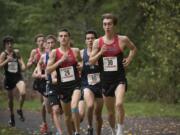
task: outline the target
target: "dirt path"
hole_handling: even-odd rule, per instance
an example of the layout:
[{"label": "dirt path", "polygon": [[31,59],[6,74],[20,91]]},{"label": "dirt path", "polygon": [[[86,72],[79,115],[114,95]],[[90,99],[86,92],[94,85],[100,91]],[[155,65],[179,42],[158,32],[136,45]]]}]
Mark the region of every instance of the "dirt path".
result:
[{"label": "dirt path", "polygon": [[[165,118],[157,117],[153,118],[141,117],[126,117],[125,126],[125,135],[180,135],[180,119],[172,118]],[[38,135],[39,133],[39,126],[41,122],[41,117],[39,112],[35,112],[25,111],[24,114],[26,118],[26,121],[24,122],[19,121],[17,115],[15,115],[16,125],[17,128],[22,130],[26,132],[30,135]],[[0,124],[7,125],[8,118],[9,114],[7,110],[0,110]],[[104,123],[103,121],[102,135],[110,135],[110,129],[107,120],[106,116],[104,116],[103,119]],[[81,124],[81,135],[86,135],[86,128],[87,124],[86,120],[82,123]],[[52,135],[54,135],[55,129],[52,128]],[[53,125],[52,124],[48,118],[49,125]],[[64,130],[64,135],[66,135],[66,130]]]}]

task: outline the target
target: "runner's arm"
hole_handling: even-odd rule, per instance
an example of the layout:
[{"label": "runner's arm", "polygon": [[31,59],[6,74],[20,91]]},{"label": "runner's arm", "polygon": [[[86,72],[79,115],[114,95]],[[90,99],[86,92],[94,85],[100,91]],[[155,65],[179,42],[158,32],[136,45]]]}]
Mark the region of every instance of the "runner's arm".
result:
[{"label": "runner's arm", "polygon": [[66,60],[68,56],[66,55],[68,54],[64,54],[62,57],[62,58],[55,62],[56,54],[56,50],[55,49],[53,50],[52,51],[49,58],[46,70],[48,74],[51,74],[55,69],[56,71],[56,68],[60,66],[64,60]]},{"label": "runner's arm", "polygon": [[54,71],[51,73],[52,83],[53,84],[57,84],[57,75],[56,71]]},{"label": "runner's arm", "polygon": [[0,68],[3,67],[7,64],[9,60],[7,59],[5,59],[5,53],[3,51],[0,56]]},{"label": "runner's arm", "polygon": [[43,63],[43,56],[41,56],[38,63],[37,64],[37,68],[36,66],[38,74],[41,74],[41,66]]},{"label": "runner's arm", "polygon": [[18,59],[18,61],[20,65],[21,71],[25,71],[26,67],[25,63],[22,57],[21,57],[19,49],[14,49],[14,51]]},{"label": "runner's arm", "polygon": [[103,52],[101,48],[101,50],[99,50],[98,45],[98,39],[96,39],[93,44],[92,51],[90,55],[89,62],[92,66],[93,65],[98,61],[101,56]]},{"label": "runner's arm", "polygon": [[33,72],[32,75],[33,78],[39,78],[37,72],[37,67],[36,67]]},{"label": "runner's arm", "polygon": [[137,51],[137,49],[133,42],[126,36],[123,36],[122,41],[125,46],[126,47],[130,49],[128,57],[123,60],[123,65],[126,67],[130,64],[135,55]]},{"label": "runner's arm", "polygon": [[80,50],[80,56],[82,61],[80,62],[81,68],[82,70],[83,66],[83,57],[84,49]]},{"label": "runner's arm", "polygon": [[81,50],[80,52],[79,48],[73,48],[76,58],[78,62],[77,67],[78,71],[82,72],[81,71],[82,67],[82,63]]},{"label": "runner's arm", "polygon": [[26,66],[22,57],[21,56],[18,60],[20,64],[21,70],[24,71],[25,71],[26,67]]},{"label": "runner's arm", "polygon": [[31,52],[31,53],[26,66],[28,67],[26,68],[29,68],[33,65],[36,53],[36,50],[34,48]]}]

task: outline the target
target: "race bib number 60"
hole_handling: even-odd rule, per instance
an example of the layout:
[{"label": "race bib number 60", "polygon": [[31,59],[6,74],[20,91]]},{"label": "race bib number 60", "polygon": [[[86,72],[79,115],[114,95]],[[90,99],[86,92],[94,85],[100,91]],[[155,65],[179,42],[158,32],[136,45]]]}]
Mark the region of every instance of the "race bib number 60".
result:
[{"label": "race bib number 60", "polygon": [[117,62],[117,57],[103,57],[103,59],[104,71],[117,71],[118,67]]},{"label": "race bib number 60", "polygon": [[68,67],[62,68],[59,69],[61,78],[62,83],[63,82],[67,82],[75,80],[74,70],[72,66]]}]

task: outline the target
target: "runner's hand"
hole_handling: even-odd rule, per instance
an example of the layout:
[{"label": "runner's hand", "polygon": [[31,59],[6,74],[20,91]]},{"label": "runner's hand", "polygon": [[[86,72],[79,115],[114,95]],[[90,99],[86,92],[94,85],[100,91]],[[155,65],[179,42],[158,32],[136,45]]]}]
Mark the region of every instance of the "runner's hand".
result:
[{"label": "runner's hand", "polygon": [[68,54],[66,53],[64,54],[63,55],[61,59],[62,62],[66,61],[68,58]]},{"label": "runner's hand", "polygon": [[82,63],[78,63],[77,66],[77,68],[80,72],[82,69]]},{"label": "runner's hand", "polygon": [[107,49],[106,45],[103,45],[100,50],[101,56]]},{"label": "runner's hand", "polygon": [[12,55],[8,56],[7,55],[7,60],[8,62],[13,60],[13,59]]},{"label": "runner's hand", "polygon": [[131,60],[128,58],[124,58],[123,61],[123,66],[126,67],[130,64]]}]

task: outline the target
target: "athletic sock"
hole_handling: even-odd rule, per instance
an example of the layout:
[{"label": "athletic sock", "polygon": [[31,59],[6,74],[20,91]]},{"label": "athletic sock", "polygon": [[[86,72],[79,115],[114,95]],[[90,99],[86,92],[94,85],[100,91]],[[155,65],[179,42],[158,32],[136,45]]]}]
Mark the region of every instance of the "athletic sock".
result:
[{"label": "athletic sock", "polygon": [[111,128],[112,135],[115,135],[115,129],[113,128]]},{"label": "athletic sock", "polygon": [[123,135],[123,133],[124,125],[122,124],[117,124],[117,134],[115,135]]}]

